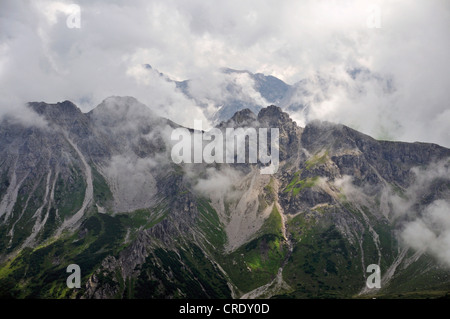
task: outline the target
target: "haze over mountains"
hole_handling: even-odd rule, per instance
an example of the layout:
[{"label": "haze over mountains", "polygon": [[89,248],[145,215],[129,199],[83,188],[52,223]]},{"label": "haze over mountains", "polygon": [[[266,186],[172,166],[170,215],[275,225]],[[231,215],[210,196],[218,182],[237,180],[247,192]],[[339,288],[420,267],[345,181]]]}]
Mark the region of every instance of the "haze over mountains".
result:
[{"label": "haze over mountains", "polygon": [[[450,51],[448,36],[450,6],[442,0],[419,1],[413,4],[405,0],[375,4],[371,1],[346,0],[344,4],[330,0],[306,1],[285,0],[282,4],[267,0],[258,3],[237,1],[222,3],[145,0],[102,2],[38,1],[4,0],[0,3],[0,70],[0,114],[12,112],[29,101],[43,101],[50,103],[67,100],[74,102],[84,112],[88,112],[109,95],[132,96],[178,124],[191,127],[190,118],[212,119],[223,104],[236,104],[237,100],[251,108],[256,105],[263,107],[272,104],[280,106],[302,127],[314,118],[344,124],[379,139],[429,142],[450,147],[448,92],[450,81],[450,66],[447,62]],[[292,87],[299,86],[284,104],[275,97],[263,94],[266,89],[255,87],[252,78],[259,73],[276,77]],[[175,81],[188,81],[192,100],[178,90],[174,82],[159,81],[141,66],[148,63]],[[252,74],[225,74],[217,70],[224,67],[239,70],[249,70]],[[220,120],[225,120],[233,115],[232,107],[220,111],[228,114]],[[379,28],[368,22],[378,14]],[[280,89],[274,90],[284,96],[283,84],[278,82]],[[26,117],[27,111],[23,110],[19,117]],[[74,16],[79,23],[69,23]],[[265,83],[278,84],[268,78]]]},{"label": "haze over mountains", "polygon": [[[447,298],[450,291],[450,110],[449,105],[450,57],[450,2],[441,0],[413,1],[331,0],[183,1],[0,0],[0,298]],[[264,174],[267,162],[179,163],[172,158],[174,130],[183,131],[195,142],[200,132],[193,129],[200,120],[205,131],[223,133],[232,128],[254,128],[261,135],[244,138],[241,147],[254,146],[266,128],[280,132],[270,137],[270,151],[279,150],[280,164],[275,174]],[[72,289],[67,285],[67,267],[72,264],[80,266],[82,288]],[[381,268],[381,288],[368,288],[368,265]]]},{"label": "haze over mountains", "polygon": [[[245,70],[235,70],[228,68],[223,68],[208,77],[202,77],[181,81],[174,81],[148,64],[142,66],[147,70],[148,74],[143,73],[142,78],[156,75],[170,83],[175,83],[177,89],[183,93],[185,97],[201,108],[203,114],[211,125],[216,125],[231,118],[236,112],[247,108],[256,113],[268,105],[277,105],[293,117],[299,124],[303,126],[311,120],[319,118],[320,111],[320,105],[330,99],[332,94],[336,89],[345,90],[350,94],[361,93],[364,89],[364,85],[369,82],[377,82],[381,90],[388,94],[395,91],[391,78],[378,75],[363,67],[356,68],[349,68],[346,72],[349,79],[354,82],[351,86],[347,83],[324,74],[319,73],[290,85],[273,76],[260,73],[255,74]],[[388,136],[388,132],[384,131],[380,127],[373,129],[378,134]],[[151,80],[154,85],[158,85],[156,80]]]},{"label": "haze over mountains", "polygon": [[[334,298],[361,297],[374,295],[388,297],[444,297],[450,289],[450,226],[448,222],[450,190],[450,150],[435,144],[379,141],[341,124],[313,121],[300,127],[280,107],[259,105],[253,100],[235,100],[224,97],[224,112],[209,113],[226,117],[225,109],[241,109],[216,127],[275,127],[280,129],[280,168],[275,175],[260,175],[260,164],[174,164],[170,157],[172,130],[180,125],[158,115],[132,97],[110,97],[86,114],[70,101],[53,104],[34,102],[27,107],[40,115],[40,120],[26,125],[10,117],[3,117],[0,127],[0,292],[3,297],[76,298],[195,298],[254,297]],[[292,88],[271,77],[226,70],[226,75],[253,77],[262,98],[282,102]],[[82,289],[71,290],[66,285],[66,267],[70,264],[79,264],[82,276]],[[366,290],[367,268],[371,264],[381,265],[382,289]],[[189,94],[189,83],[178,82],[177,87]],[[232,85],[228,87],[230,97],[237,93]]]}]

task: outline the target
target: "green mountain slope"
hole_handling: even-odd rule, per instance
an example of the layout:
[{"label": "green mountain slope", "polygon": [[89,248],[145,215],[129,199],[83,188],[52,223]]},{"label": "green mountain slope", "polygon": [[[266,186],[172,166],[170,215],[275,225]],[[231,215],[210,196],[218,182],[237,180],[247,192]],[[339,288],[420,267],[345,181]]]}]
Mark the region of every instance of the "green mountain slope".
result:
[{"label": "green mountain slope", "polygon": [[[229,126],[277,127],[280,132],[280,167],[274,175],[260,175],[260,164],[174,164],[170,158],[171,145],[170,134],[177,125],[156,115],[133,98],[111,97],[86,115],[69,101],[56,104],[31,103],[29,107],[47,121],[48,127],[25,127],[5,118],[0,124],[0,298],[344,298],[418,298],[447,296],[450,289],[450,269],[443,252],[434,250],[431,242],[420,250],[413,233],[405,233],[413,226],[425,224],[438,240],[446,234],[445,223],[437,225],[428,222],[444,214],[450,197],[450,150],[433,144],[378,141],[342,125],[314,121],[302,129],[277,107],[271,106],[263,109],[256,115],[247,110],[239,112],[229,121],[218,126],[221,130]],[[381,271],[381,289],[366,289],[367,265],[378,264]],[[75,263],[81,268],[81,288],[71,289],[66,286],[66,267]]]}]

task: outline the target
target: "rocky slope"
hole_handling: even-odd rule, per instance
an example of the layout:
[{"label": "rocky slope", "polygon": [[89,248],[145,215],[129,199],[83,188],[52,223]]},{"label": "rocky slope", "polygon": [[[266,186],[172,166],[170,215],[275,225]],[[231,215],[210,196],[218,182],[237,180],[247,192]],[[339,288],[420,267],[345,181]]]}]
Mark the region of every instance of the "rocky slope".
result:
[{"label": "rocky slope", "polygon": [[[73,298],[220,298],[291,297],[295,298],[406,297],[443,296],[450,291],[449,256],[445,242],[448,230],[444,221],[449,219],[450,183],[450,150],[433,144],[379,141],[342,125],[314,121],[302,129],[275,105],[262,109],[256,114],[247,108],[216,127],[223,130],[228,127],[279,128],[280,167],[274,175],[260,175],[261,164],[174,164],[170,158],[172,129],[179,127],[169,120],[155,116],[148,108],[132,98],[110,97],[90,112],[84,114],[70,101],[54,104],[30,103],[30,107],[47,121],[46,127],[23,126],[7,118],[1,120],[0,131],[0,292],[2,297]],[[380,265],[382,277],[382,289],[366,289],[367,267],[370,263]],[[66,284],[68,264],[79,264],[82,276],[82,289],[68,289]],[[421,236],[423,228],[434,235],[433,241]]]}]

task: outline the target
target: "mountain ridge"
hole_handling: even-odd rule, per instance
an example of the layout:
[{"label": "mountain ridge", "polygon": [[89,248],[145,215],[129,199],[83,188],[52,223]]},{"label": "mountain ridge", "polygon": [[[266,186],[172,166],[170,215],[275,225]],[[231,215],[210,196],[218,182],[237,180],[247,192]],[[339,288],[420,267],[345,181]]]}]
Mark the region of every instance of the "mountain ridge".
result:
[{"label": "mountain ridge", "polygon": [[[450,283],[448,268],[431,249],[421,252],[404,243],[404,230],[417,218],[425,218],[434,205],[450,198],[449,164],[450,150],[435,144],[379,141],[344,125],[314,121],[301,128],[279,107],[272,105],[262,109],[256,114],[250,109],[241,110],[217,127],[277,127],[280,131],[280,170],[274,175],[260,175],[258,165],[206,164],[174,164],[169,157],[171,147],[170,134],[178,125],[155,114],[132,97],[113,97],[104,100],[98,107],[84,114],[70,101],[54,104],[30,103],[53,126],[47,129],[25,127],[3,121],[0,130],[1,157],[0,172],[0,251],[2,263],[0,270],[0,292],[1,296],[55,298],[208,298],[241,297],[348,298],[369,295],[390,296],[439,295],[445,295]],[[382,290],[365,291],[366,267],[370,264],[378,264],[384,277]],[[81,291],[65,288],[65,267],[70,263],[79,264],[83,274]],[[75,217],[75,222],[68,227],[64,223]],[[25,289],[19,289],[15,282],[23,282]],[[400,284],[408,277],[411,285]]]}]

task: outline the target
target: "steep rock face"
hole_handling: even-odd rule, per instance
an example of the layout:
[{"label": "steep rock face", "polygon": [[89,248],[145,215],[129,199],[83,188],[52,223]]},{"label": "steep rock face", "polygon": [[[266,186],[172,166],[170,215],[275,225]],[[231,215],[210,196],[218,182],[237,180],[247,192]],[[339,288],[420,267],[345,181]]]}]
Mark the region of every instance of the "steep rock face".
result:
[{"label": "steep rock face", "polygon": [[[59,130],[43,129],[32,127],[26,128],[16,124],[9,124],[3,120],[0,130],[1,155],[2,161],[1,169],[4,188],[3,187],[0,209],[2,236],[0,247],[2,254],[15,251],[19,246],[34,244],[50,237],[65,217],[75,214],[82,204],[86,189],[86,183],[85,168],[82,160],[76,150],[72,147],[70,138],[67,133]],[[70,192],[73,197],[69,199],[63,195]],[[59,120],[66,125],[69,118]],[[47,112],[42,106],[39,111]],[[80,118],[74,122],[79,123]],[[70,104],[68,109],[72,110]]]},{"label": "steep rock face", "polygon": [[300,150],[301,152],[300,137],[302,133],[302,129],[298,127],[294,121],[290,118],[288,114],[284,112],[277,106],[272,105],[261,110],[258,114],[258,120],[262,125],[263,127],[274,128],[279,128],[280,159],[281,162],[290,158],[296,160],[301,157]]},{"label": "steep rock face", "polygon": [[[410,169],[415,166],[426,165],[430,163],[436,162],[449,156],[448,149],[439,146],[434,144],[379,141],[342,125],[337,125],[329,123],[318,122],[314,122],[306,126],[302,138],[302,144],[310,153],[315,153],[325,147],[329,149],[330,155],[341,170],[341,173],[354,176],[361,175],[361,179],[375,184],[380,181],[374,172],[378,172],[381,176],[380,177],[390,182],[397,182],[401,187],[406,187],[412,182]],[[355,157],[348,153],[351,151],[360,155]]]},{"label": "steep rock face", "polygon": [[[445,294],[450,284],[448,266],[432,251],[412,249],[400,236],[408,223],[425,216],[435,203],[447,202],[450,197],[450,177],[448,173],[450,150],[433,144],[378,141],[345,126],[322,122],[312,122],[302,129],[279,108],[272,105],[255,113],[248,109],[237,112],[231,119],[217,126],[222,130],[232,127],[279,128],[280,167],[274,175],[260,175],[260,163],[248,164],[174,164],[170,157],[170,133],[178,126],[168,120],[156,117],[147,107],[130,97],[110,97],[86,115],[69,101],[56,104],[31,103],[30,107],[47,121],[48,128],[26,127],[4,120],[0,128],[0,255],[3,261],[0,273],[0,295],[18,297],[111,298],[179,298],[270,297],[281,295],[292,297],[352,297],[375,292],[383,296],[417,293]],[[66,266],[72,263],[80,264],[84,288],[72,291],[65,286]],[[374,291],[364,290],[368,264],[379,264],[383,276],[382,289]],[[401,284],[407,278],[410,285]]]},{"label": "steep rock face", "polygon": [[244,109],[242,110],[237,112],[230,118],[229,122],[232,121],[236,124],[241,126],[250,125],[257,119],[256,115],[249,109]]}]

